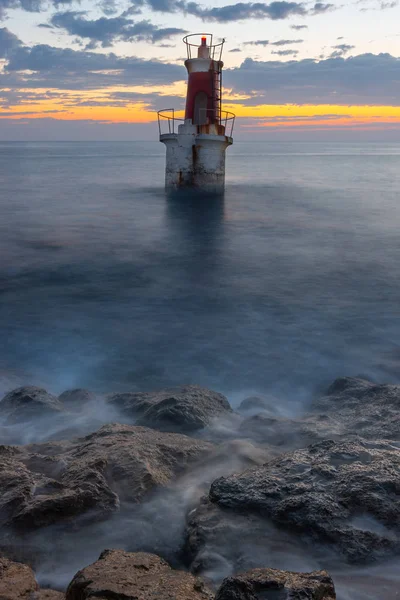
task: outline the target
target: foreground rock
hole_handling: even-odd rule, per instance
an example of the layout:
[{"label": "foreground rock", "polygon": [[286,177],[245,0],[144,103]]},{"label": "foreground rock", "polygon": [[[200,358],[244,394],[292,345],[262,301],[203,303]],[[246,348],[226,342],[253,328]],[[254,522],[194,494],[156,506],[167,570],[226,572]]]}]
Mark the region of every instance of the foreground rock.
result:
[{"label": "foreground rock", "polygon": [[37,600],[36,592],[38,592],[39,588],[32,570],[29,566],[11,561],[5,558],[0,558],[0,600]]},{"label": "foreground rock", "polygon": [[326,414],[331,424],[340,435],[355,434],[372,439],[385,439],[400,440],[400,385],[379,385],[363,379],[357,378],[345,377],[335,380],[322,398],[315,400],[311,408],[315,412]]},{"label": "foreground rock", "polygon": [[278,528],[270,521],[250,512],[238,512],[226,509],[210,502],[205,496],[188,516],[186,530],[184,556],[193,573],[201,575],[218,584],[233,573],[261,567],[267,565],[278,569],[310,571],[320,568],[319,561],[312,558],[312,548],[308,548],[300,536]]},{"label": "foreground rock", "polygon": [[203,581],[186,572],[172,570],[168,563],[154,554],[125,552],[121,550],[105,550],[100,556],[99,560],[93,564],[78,572],[67,589],[66,600],[84,600],[95,597],[104,600],[212,600],[213,595],[206,587]]},{"label": "foreground rock", "polygon": [[57,398],[41,388],[33,386],[25,386],[14,390],[5,395],[0,402],[0,417],[6,425],[11,425],[53,415],[59,415],[63,410],[63,405]]},{"label": "foreground rock", "polygon": [[365,561],[400,551],[400,450],[386,442],[369,442],[360,440],[341,442],[326,441],[281,456],[263,465],[236,475],[218,479],[211,486],[210,499],[219,506],[255,514],[259,514],[277,524],[329,545],[337,550],[351,562]]},{"label": "foreground rock", "polygon": [[177,434],[163,433],[147,428],[113,424],[105,426],[93,434],[68,442],[51,442],[23,447],[0,447],[0,524],[16,527],[24,531],[30,529],[67,521],[83,524],[87,522],[106,518],[119,508],[121,503],[140,503],[147,493],[159,486],[165,486],[190,465],[209,454],[213,448],[212,444]]},{"label": "foreground rock", "polygon": [[377,385],[365,379],[345,377],[334,381],[324,396],[314,400],[308,413],[296,419],[290,419],[274,414],[259,400],[250,398],[245,407],[252,407],[247,411],[240,411],[252,415],[241,423],[237,434],[260,443],[267,443],[288,449],[299,448],[326,439],[345,439],[352,435],[358,435],[370,439],[387,439],[400,441],[400,385]]},{"label": "foreground rock", "polygon": [[175,431],[190,432],[204,428],[211,424],[214,419],[225,415],[229,415],[232,411],[228,401],[222,394],[194,385],[190,385],[156,392],[145,392],[114,394],[108,397],[108,402],[113,406],[119,409],[124,415],[136,419],[138,424],[168,431]]},{"label": "foreground rock", "polygon": [[260,597],[264,600],[335,600],[336,596],[333,581],[326,571],[318,571],[310,573],[296,573],[266,568],[268,569],[255,569],[239,575],[225,579],[216,595],[215,600],[256,600]]}]

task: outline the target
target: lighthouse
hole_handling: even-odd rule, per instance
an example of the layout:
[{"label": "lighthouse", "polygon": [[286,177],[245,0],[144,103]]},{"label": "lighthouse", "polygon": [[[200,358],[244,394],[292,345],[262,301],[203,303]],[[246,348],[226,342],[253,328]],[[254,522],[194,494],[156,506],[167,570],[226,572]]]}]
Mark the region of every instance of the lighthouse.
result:
[{"label": "lighthouse", "polygon": [[166,147],[166,161],[165,184],[167,192],[182,188],[195,188],[215,193],[222,193],[224,189],[225,175],[225,154],[227,147],[234,143],[232,138],[235,115],[222,109],[222,54],[224,42],[214,43],[212,34],[192,34],[183,38],[187,51],[187,57],[185,64],[188,74],[186,104],[184,118],[176,118],[174,109],[165,109],[158,112],[160,140]]}]

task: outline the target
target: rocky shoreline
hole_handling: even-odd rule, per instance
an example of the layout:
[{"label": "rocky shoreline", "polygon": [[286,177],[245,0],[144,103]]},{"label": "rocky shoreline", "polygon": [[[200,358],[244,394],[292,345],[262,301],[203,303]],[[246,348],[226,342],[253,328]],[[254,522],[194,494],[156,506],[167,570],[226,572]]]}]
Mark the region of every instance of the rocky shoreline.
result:
[{"label": "rocky shoreline", "polygon": [[400,555],[400,385],[378,385],[365,379],[345,377],[335,380],[323,396],[313,399],[306,414],[291,419],[279,415],[279,400],[270,396],[248,397],[234,410],[223,394],[194,385],[152,392],[113,393],[101,398],[87,390],[68,390],[58,397],[32,385],[9,391],[0,402],[0,600],[84,600],[95,597],[104,600],[203,599],[214,600],[297,599],[322,600],[400,597],[400,585],[396,580],[390,589],[372,593],[369,584],[345,585],[353,569],[383,568]]}]

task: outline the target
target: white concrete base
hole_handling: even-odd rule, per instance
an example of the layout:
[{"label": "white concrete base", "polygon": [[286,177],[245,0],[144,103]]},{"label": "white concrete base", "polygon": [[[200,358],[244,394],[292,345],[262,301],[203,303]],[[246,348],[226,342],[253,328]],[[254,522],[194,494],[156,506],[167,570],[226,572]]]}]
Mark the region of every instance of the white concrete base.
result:
[{"label": "white concrete base", "polygon": [[223,193],[225,180],[225,152],[227,147],[232,144],[232,139],[224,135],[219,135],[212,133],[213,129],[209,127],[210,133],[198,133],[198,127],[192,125],[191,121],[187,121],[178,127],[178,133],[171,133],[160,135],[160,141],[166,145],[166,169],[165,184],[167,190],[175,190],[183,187],[193,187],[216,193]]}]

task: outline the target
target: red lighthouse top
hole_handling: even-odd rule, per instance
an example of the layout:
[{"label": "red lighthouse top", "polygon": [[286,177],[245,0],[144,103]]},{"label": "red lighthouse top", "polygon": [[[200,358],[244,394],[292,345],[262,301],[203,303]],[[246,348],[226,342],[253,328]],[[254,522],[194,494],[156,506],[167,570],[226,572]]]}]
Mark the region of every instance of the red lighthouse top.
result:
[{"label": "red lighthouse top", "polygon": [[192,34],[185,37],[184,41],[187,47],[187,58],[185,65],[188,71],[188,81],[185,116],[186,120],[190,119],[194,125],[220,124],[221,118],[221,111],[222,71],[223,63],[221,59],[224,41],[214,45],[212,34]]}]

